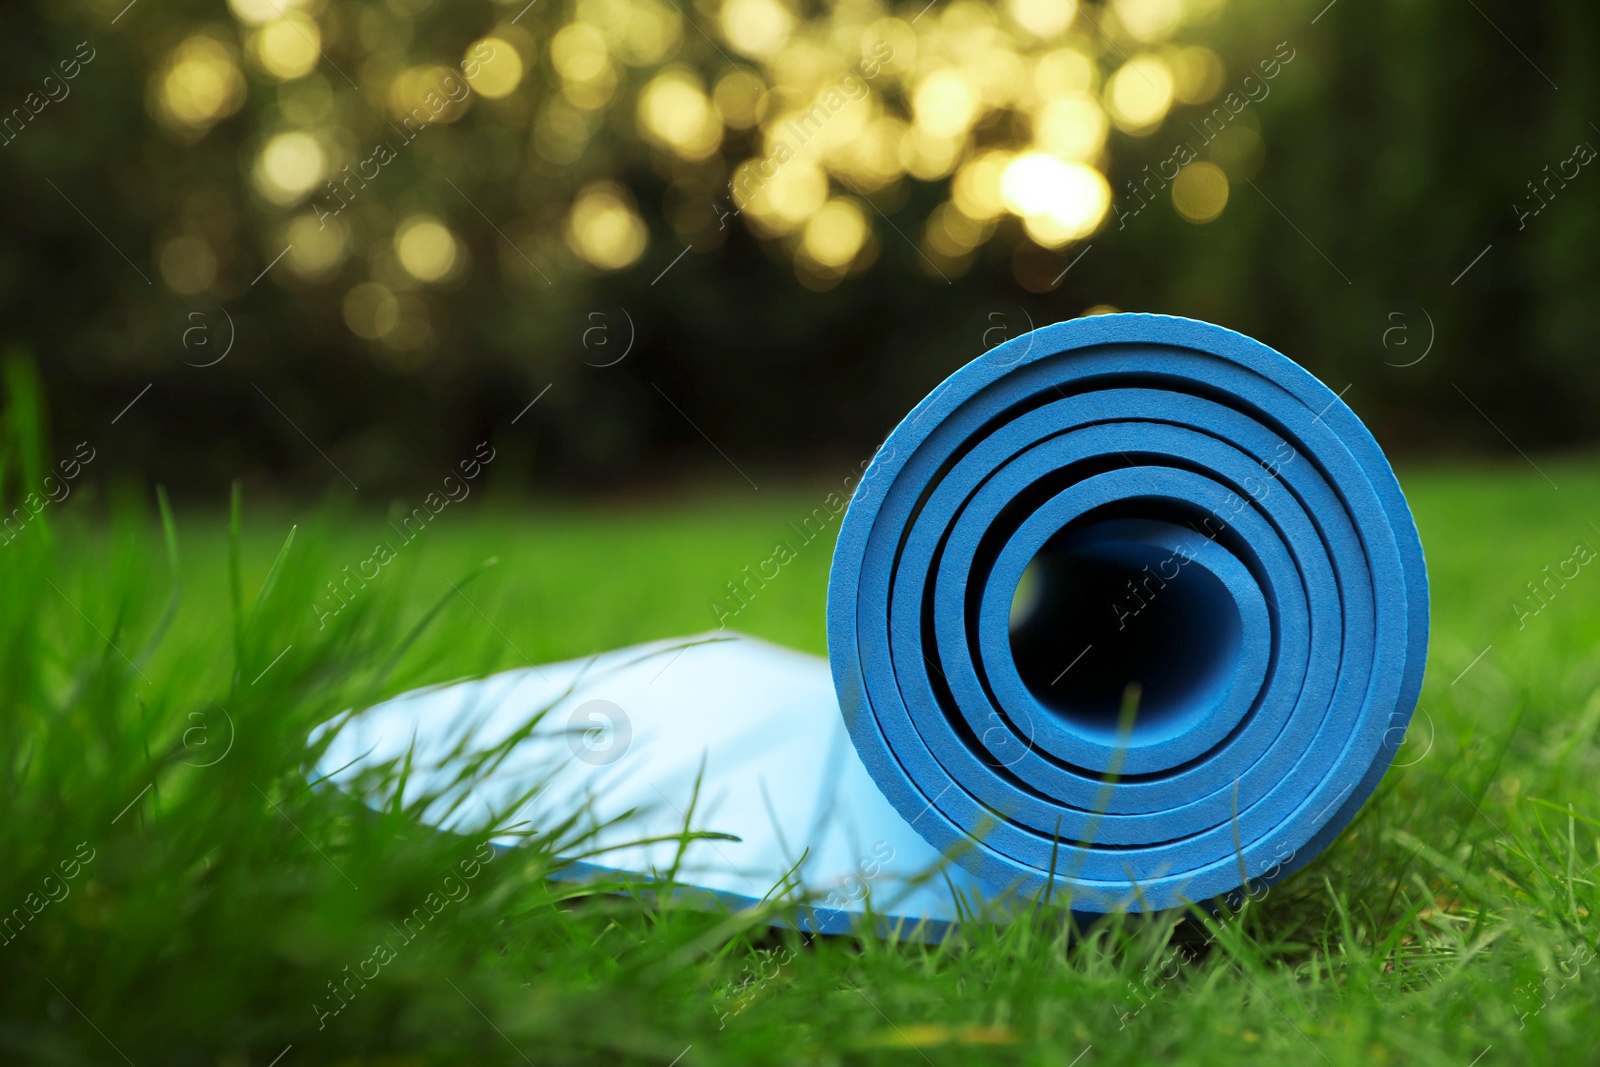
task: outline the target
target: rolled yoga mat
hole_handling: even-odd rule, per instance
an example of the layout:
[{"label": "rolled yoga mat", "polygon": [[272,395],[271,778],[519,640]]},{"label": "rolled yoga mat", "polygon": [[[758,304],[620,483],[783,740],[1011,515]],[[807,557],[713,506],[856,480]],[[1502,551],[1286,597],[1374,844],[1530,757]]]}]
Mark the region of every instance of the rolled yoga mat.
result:
[{"label": "rolled yoga mat", "polygon": [[[939,385],[889,436],[856,488],[838,535],[828,593],[829,662],[722,631],[415,692],[358,715],[338,732],[321,770],[345,784],[372,762],[414,753],[413,794],[444,778],[464,736],[487,745],[542,713],[539,729],[460,805],[438,804],[441,826],[490,826],[519,788],[541,782],[535,824],[584,808],[596,828],[572,877],[610,870],[650,876],[678,864],[678,880],[728,907],[759,901],[780,881],[813,894],[802,926],[844,931],[859,913],[938,924],[980,912],[989,901],[1051,898],[1080,912],[1165,909],[1274,881],[1307,862],[1353,818],[1401,745],[1422,680],[1428,624],[1426,575],[1418,535],[1394,475],[1367,429],[1334,393],[1282,355],[1237,333],[1186,319],[1120,313],[1035,330],[988,352]],[[684,825],[729,832],[734,839],[695,843],[681,859],[673,842],[639,843]]]},{"label": "rolled yoga mat", "polygon": [[1428,622],[1427,581],[1419,537],[1395,477],[1370,433],[1334,393],[1284,356],[1235,332],[1186,319],[1113,314],[1050,326],[1001,345],[951,376],[892,432],[853,499],[837,544],[829,591],[828,648],[843,715],[864,765],[898,811],[984,883],[1036,893],[1055,879],[1078,910],[1163,909],[1275,879],[1306,863],[1346,825],[1377,784],[1404,736],[1423,678]]}]

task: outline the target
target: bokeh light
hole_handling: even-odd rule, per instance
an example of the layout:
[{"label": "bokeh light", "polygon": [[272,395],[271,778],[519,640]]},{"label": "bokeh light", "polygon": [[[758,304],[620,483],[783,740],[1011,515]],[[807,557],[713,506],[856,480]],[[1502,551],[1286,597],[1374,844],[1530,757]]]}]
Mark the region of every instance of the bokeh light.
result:
[{"label": "bokeh light", "polygon": [[156,80],[156,98],[160,115],[182,127],[195,131],[204,131],[221,119],[236,112],[245,98],[245,82],[232,50],[212,36],[202,34],[185,39],[171,54]]},{"label": "bokeh light", "polygon": [[1115,0],[1115,12],[1119,22],[1133,39],[1143,42],[1154,42],[1166,39],[1176,30],[1184,15],[1184,0]]},{"label": "bokeh light", "polygon": [[1051,101],[1036,113],[1034,119],[1034,142],[1041,149],[1071,160],[1093,160],[1103,149],[1109,128],[1106,115],[1094,99],[1085,94],[1075,94],[1068,97]]},{"label": "bokeh light", "polygon": [[349,240],[349,229],[338,217],[319,220],[312,212],[295,217],[285,229],[284,238],[287,249],[284,262],[291,272],[304,280],[315,280],[330,274],[346,259]]},{"label": "bokeh light", "polygon": [[640,131],[648,141],[672,151],[684,159],[694,161],[706,159],[721,146],[723,120],[711,100],[707,97],[697,76],[687,68],[670,68],[653,78],[639,96],[637,114]]},{"label": "bokeh light", "polygon": [[1199,161],[1190,164],[1181,169],[1171,185],[1171,193],[1174,206],[1180,216],[1192,223],[1207,223],[1217,218],[1223,211],[1229,199],[1229,180],[1221,168],[1209,162]]},{"label": "bokeh light", "polygon": [[1226,72],[1222,60],[1214,51],[1202,45],[1168,49],[1163,53],[1173,74],[1175,100],[1185,104],[1197,104],[1211,99],[1222,90]]},{"label": "bokeh light", "polygon": [[572,164],[582,157],[594,128],[591,112],[578,108],[562,95],[547,101],[535,120],[533,142],[538,155],[548,162],[564,166]]},{"label": "bokeh light", "polygon": [[793,232],[808,220],[827,201],[828,183],[825,171],[811,160],[801,157],[790,160],[763,177],[762,164],[749,160],[736,172],[733,184],[735,201],[745,212],[758,233],[768,236],[779,236]]},{"label": "bokeh light", "polygon": [[732,47],[752,57],[766,57],[774,54],[788,41],[794,21],[791,11],[779,0],[726,0],[721,9],[720,23],[724,36]]},{"label": "bokeh light", "polygon": [[518,51],[511,42],[499,37],[485,37],[468,47],[464,58],[487,55],[492,58],[478,64],[476,76],[471,79],[472,89],[487,98],[500,99],[510,95],[520,83],[524,75],[524,67]]},{"label": "bokeh light", "polygon": [[240,21],[248,25],[260,25],[310,6],[310,0],[228,0],[228,8]]},{"label": "bokeh light", "polygon": [[1033,89],[1046,102],[1092,91],[1096,84],[1097,72],[1094,59],[1077,48],[1059,48],[1039,56],[1033,70]]},{"label": "bokeh light", "polygon": [[327,163],[323,148],[315,137],[303,131],[289,131],[272,136],[259,154],[252,176],[256,189],[268,200],[275,204],[288,205],[304,199],[315,186],[324,179]]},{"label": "bokeh light", "polygon": [[461,251],[457,239],[443,222],[431,215],[417,215],[404,220],[397,229],[394,240],[395,253],[401,265],[413,278],[423,282],[437,282],[451,277],[461,258]]},{"label": "bokeh light", "polygon": [[1077,12],[1077,0],[1006,0],[1005,6],[1008,14],[1019,27],[1034,37],[1047,40],[1057,37],[1071,24]]},{"label": "bokeh light", "polygon": [[635,209],[631,196],[623,186],[612,182],[598,182],[585,187],[576,198],[568,218],[567,237],[569,247],[588,263],[602,270],[620,270],[639,260],[647,245],[648,233],[644,222]]},{"label": "bokeh light", "polygon": [[586,109],[600,108],[608,102],[617,84],[617,75],[608,50],[605,36],[594,26],[584,22],[574,22],[565,26],[551,39],[550,52],[553,65],[563,81],[563,93],[573,104]]},{"label": "bokeh light", "polygon": [[321,44],[320,29],[313,19],[298,12],[292,12],[264,24],[249,38],[249,53],[258,66],[274,77],[283,80],[299,78],[311,72],[319,61]]},{"label": "bokeh light", "polygon": [[653,0],[578,0],[575,11],[579,19],[601,30],[605,37],[609,51],[626,65],[640,67],[657,64],[671,57],[682,41],[682,18],[674,0],[664,3]]},{"label": "bokeh light", "polygon": [[218,264],[216,255],[206,240],[192,236],[180,236],[164,242],[158,251],[157,263],[163,282],[175,293],[186,296],[202,293],[211,287],[216,278]]},{"label": "bokeh light", "polygon": [[979,115],[980,98],[974,87],[961,71],[953,69],[943,69],[934,72],[917,85],[913,99],[913,108],[918,127],[936,138],[946,139],[965,134]]},{"label": "bokeh light", "polygon": [[1119,128],[1130,134],[1139,135],[1150,133],[1163,121],[1174,100],[1174,85],[1171,70],[1160,56],[1153,53],[1145,53],[1133,57],[1114,74],[1107,86],[1106,100],[1109,112]]},{"label": "bokeh light", "polygon": [[802,245],[805,253],[814,263],[840,273],[848,267],[864,246],[870,233],[870,227],[865,213],[856,201],[846,198],[837,198],[829,201],[810,217],[804,228]]},{"label": "bokeh light", "polygon": [[[1028,273],[1106,223],[1111,197],[1105,176],[1121,138],[1149,136],[1178,108],[1212,102],[1229,84],[1224,62],[1193,29],[1214,19],[1226,0],[955,0],[928,10],[890,9],[878,0],[850,0],[817,8],[786,0],[710,0],[691,12],[671,0],[579,0],[557,7],[518,5],[453,56],[428,42],[430,0],[393,0],[351,13],[318,0],[227,0],[233,24],[190,29],[152,75],[150,105],[179,140],[193,141],[243,106],[247,88],[244,66],[276,93],[243,161],[255,190],[277,216],[259,242],[289,244],[285,283],[335,283],[353,256],[393,300],[364,289],[351,314],[388,347],[444,321],[418,287],[463,276],[467,255],[448,196],[423,215],[417,201],[395,202],[419,178],[438,186],[470,159],[489,182],[509,182],[519,246],[542,247],[549,269],[627,269],[645,254],[654,217],[706,252],[725,246],[727,226],[743,226],[814,289],[866,270],[896,242],[874,236],[874,216],[881,211],[941,273],[958,274],[990,241],[1033,250]],[[1192,222],[1214,219],[1226,203],[1227,187],[1260,167],[1261,146],[1248,114],[1206,156],[1222,175],[1191,166],[1172,190],[1177,211]],[[196,245],[174,244],[168,285],[199,286],[205,258]],[[502,278],[521,278],[528,262],[520,254],[494,261]],[[213,240],[212,286],[233,246]],[[438,123],[455,128],[406,148],[422,128]],[[397,155],[406,179],[378,180]],[[912,195],[914,181],[936,185],[933,196]],[[643,207],[634,197],[659,182]]]},{"label": "bokeh light", "polygon": [[1030,152],[1017,157],[1008,164],[1001,178],[1001,195],[1007,209],[1023,218],[1028,235],[1045,247],[1055,248],[1092,233],[1106,215],[1110,200],[1110,188],[1100,172],[1086,164],[1064,161],[1047,153]]},{"label": "bokeh light", "polygon": [[717,81],[714,93],[714,101],[726,124],[736,130],[748,129],[762,118],[767,97],[765,89],[758,77],[748,70],[741,68],[727,72]]},{"label": "bokeh light", "polygon": [[939,180],[952,172],[966,145],[965,138],[960,136],[941,136],[933,134],[919,126],[911,129],[901,142],[901,162],[907,172],[916,178],[928,182]]},{"label": "bokeh light", "polygon": [[399,321],[400,307],[395,295],[389,288],[374,282],[364,282],[353,287],[345,296],[342,306],[343,318],[348,328],[356,335],[368,340],[379,340],[392,331]]},{"label": "bokeh light", "polygon": [[409,68],[399,73],[390,86],[388,97],[391,110],[396,119],[412,119],[412,128],[438,123],[450,123],[459,119],[471,104],[471,86],[459,68],[432,64]]},{"label": "bokeh light", "polygon": [[982,221],[974,219],[951,204],[943,204],[931,214],[925,232],[925,244],[944,261],[945,269],[964,269],[963,259],[988,238],[993,227]]},{"label": "bokeh light", "polygon": [[860,131],[830,152],[829,164],[861,192],[872,191],[892,185],[906,171],[901,155],[901,146],[906,136],[906,124],[893,117],[883,116],[866,123]]},{"label": "bokeh light", "polygon": [[1006,168],[1014,157],[1012,153],[1001,150],[992,150],[981,153],[962,166],[952,184],[952,202],[959,211],[972,220],[985,221],[998,217],[1005,211],[1006,205],[1002,197],[1001,184]]}]

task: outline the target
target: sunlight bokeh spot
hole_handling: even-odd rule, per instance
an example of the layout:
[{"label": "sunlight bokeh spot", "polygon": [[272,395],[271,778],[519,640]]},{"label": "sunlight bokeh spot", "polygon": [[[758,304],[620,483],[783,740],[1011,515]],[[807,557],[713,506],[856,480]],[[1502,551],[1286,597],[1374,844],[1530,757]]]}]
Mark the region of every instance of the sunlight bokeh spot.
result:
[{"label": "sunlight bokeh spot", "polygon": [[1067,159],[1087,161],[1094,159],[1104,146],[1109,126],[1105,113],[1093,99],[1085,95],[1077,95],[1050,102],[1036,114],[1034,122],[1034,141],[1039,148]]},{"label": "sunlight bokeh spot", "polygon": [[906,134],[906,125],[896,118],[884,116],[867,123],[858,135],[852,137],[829,156],[829,166],[866,192],[893,184],[906,170],[901,157],[901,146]]},{"label": "sunlight bokeh spot", "polygon": [[471,86],[458,67],[430,64],[402,70],[390,85],[388,99],[393,115],[401,119],[410,117],[415,124],[451,123],[462,116],[470,102]]},{"label": "sunlight bokeh spot", "polygon": [[364,282],[353,287],[346,295],[342,303],[343,318],[348,328],[360,338],[377,341],[393,330],[399,319],[400,309],[399,304],[393,292],[383,285],[373,282]]},{"label": "sunlight bokeh spot", "polygon": [[717,81],[713,96],[714,101],[726,124],[737,131],[753,127],[763,116],[767,95],[759,75],[748,70],[740,68],[728,72]]},{"label": "sunlight bokeh spot", "polygon": [[837,198],[829,201],[811,217],[804,227],[803,247],[807,255],[821,266],[841,270],[849,265],[862,248],[870,232],[869,223],[863,210],[853,199]]},{"label": "sunlight bokeh spot", "polygon": [[593,26],[582,22],[573,22],[564,27],[551,39],[550,50],[553,64],[562,78],[569,81],[584,82],[597,80],[610,70],[611,65],[604,35]]},{"label": "sunlight bokeh spot", "polygon": [[1002,197],[1001,184],[1006,168],[1014,157],[1012,153],[1000,150],[991,150],[978,155],[964,164],[956,174],[952,186],[952,202],[961,213],[973,220],[985,221],[998,217],[1007,209]]},{"label": "sunlight bokeh spot", "polygon": [[778,0],[728,0],[722,6],[719,19],[724,37],[733,48],[747,55],[760,58],[770,56],[782,48],[789,38],[794,20],[791,10]]},{"label": "sunlight bokeh spot", "polygon": [[163,282],[175,293],[186,296],[196,295],[210,288],[216,277],[218,264],[216,256],[209,243],[199,237],[183,236],[164,242],[158,253],[158,266]]},{"label": "sunlight bokeh spot", "polygon": [[459,260],[459,248],[455,236],[439,219],[425,214],[408,218],[397,228],[394,240],[395,253],[401,265],[412,277],[424,282],[440,281],[451,275]]},{"label": "sunlight bokeh spot", "polygon": [[930,216],[926,229],[926,240],[933,249],[944,256],[953,259],[965,256],[985,240],[992,231],[992,227],[984,221],[973,218],[952,202],[938,206]]},{"label": "sunlight bokeh spot", "polygon": [[650,142],[672,151],[687,161],[706,159],[721,146],[722,120],[711,100],[707,97],[697,76],[686,68],[673,68],[656,75],[640,94],[636,113],[640,131]]},{"label": "sunlight bokeh spot", "polygon": [[291,131],[277,134],[269,140],[257,158],[253,176],[256,189],[269,201],[282,205],[292,204],[302,199],[324,178],[327,164],[325,152],[315,137],[303,131]]},{"label": "sunlight bokeh spot", "polygon": [[310,0],[227,0],[227,6],[237,19],[249,25],[260,25],[282,17],[310,6]]},{"label": "sunlight bokeh spot", "polygon": [[313,280],[326,276],[345,261],[350,237],[348,227],[338,218],[325,218],[319,222],[315,214],[307,213],[295,217],[285,229],[284,235],[287,252],[283,261],[291,272],[303,279]]},{"label": "sunlight bokeh spot", "polygon": [[1207,223],[1217,218],[1223,211],[1229,199],[1229,181],[1222,169],[1211,163],[1202,161],[1189,164],[1180,171],[1170,186],[1173,204],[1180,216],[1192,223]]},{"label": "sunlight bokeh spot", "polygon": [[1077,12],[1077,0],[1006,0],[1006,11],[1015,23],[1029,34],[1041,39],[1051,39],[1060,35],[1072,22]]},{"label": "sunlight bokeh spot", "polygon": [[233,54],[226,46],[210,36],[198,35],[184,41],[174,50],[157,82],[159,105],[165,116],[183,126],[202,131],[237,110],[245,98],[245,82]]},{"label": "sunlight bokeh spot", "polygon": [[828,191],[827,175],[819,165],[805,158],[796,158],[774,169],[762,161],[748,160],[736,171],[733,185],[735,202],[743,208],[758,232],[769,237],[792,233],[826,202]]},{"label": "sunlight bokeh spot", "polygon": [[1092,233],[1106,215],[1110,200],[1110,189],[1104,177],[1094,168],[1081,163],[1064,161],[1049,154],[1034,152],[1020,155],[1007,166],[1001,180],[1001,194],[1007,210],[1023,218],[1026,231],[1035,242],[1049,248],[1055,248]]},{"label": "sunlight bokeh spot", "polygon": [[524,74],[523,64],[517,49],[505,39],[496,37],[485,37],[469,46],[464,54],[464,58],[480,58],[487,54],[490,59],[478,63],[476,76],[471,79],[472,90],[490,99],[498,99],[510,95],[520,83]]},{"label": "sunlight bokeh spot", "polygon": [[563,81],[562,93],[574,104],[585,109],[599,108],[609,101],[617,83],[617,74],[609,52],[605,36],[595,27],[585,22],[574,22],[564,26],[550,41],[550,52],[552,63]]},{"label": "sunlight bokeh spot", "polygon": [[1177,29],[1184,17],[1184,0],[1115,0],[1115,10],[1117,17],[1130,36],[1139,41],[1148,43],[1167,39]]},{"label": "sunlight bokeh spot", "polygon": [[626,4],[627,14],[623,22],[624,32],[618,36],[617,45],[620,57],[632,66],[645,66],[661,62],[677,51],[683,36],[682,17],[674,7],[645,0],[636,0]]},{"label": "sunlight bokeh spot", "polygon": [[947,68],[933,73],[919,83],[913,96],[913,108],[917,126],[934,137],[948,138],[964,134],[979,116],[980,99],[972,84],[960,70]]},{"label": "sunlight bokeh spot", "polygon": [[290,12],[285,17],[276,19],[262,25],[250,38],[250,54],[257,64],[268,73],[281,80],[290,80],[304,76],[315,68],[320,58],[321,36],[317,22],[300,12]]},{"label": "sunlight bokeh spot", "polygon": [[616,183],[598,182],[584,188],[575,201],[568,218],[567,236],[569,247],[588,263],[602,270],[620,270],[636,262],[646,249],[648,234],[644,221],[640,218],[626,189]]},{"label": "sunlight bokeh spot", "polygon": [[1194,104],[1209,100],[1222,90],[1226,75],[1226,69],[1220,57],[1210,49],[1201,45],[1170,49],[1165,55],[1173,73],[1175,98],[1179,103]]},{"label": "sunlight bokeh spot", "polygon": [[1174,85],[1171,70],[1159,55],[1145,53],[1134,57],[1120,67],[1107,85],[1106,102],[1112,118],[1123,131],[1137,136],[1154,131],[1165,118],[1174,98]]},{"label": "sunlight bokeh spot", "polygon": [[901,143],[901,161],[906,170],[914,177],[924,181],[934,181],[951,174],[966,145],[965,136],[942,137],[931,133],[918,125],[910,129]]},{"label": "sunlight bokeh spot", "polygon": [[1036,93],[1046,101],[1089,92],[1094,88],[1097,73],[1094,61],[1082,51],[1074,48],[1062,48],[1040,55],[1033,69],[1033,86]]}]

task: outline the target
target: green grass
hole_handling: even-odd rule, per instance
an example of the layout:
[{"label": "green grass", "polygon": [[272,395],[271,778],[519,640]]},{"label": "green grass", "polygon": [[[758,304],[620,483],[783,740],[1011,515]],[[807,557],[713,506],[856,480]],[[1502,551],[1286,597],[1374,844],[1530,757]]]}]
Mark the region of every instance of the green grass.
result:
[{"label": "green grass", "polygon": [[[0,947],[0,1059],[6,1062],[176,1064],[444,1063],[881,1063],[1440,1063],[1593,1062],[1600,1037],[1594,1014],[1600,755],[1600,566],[1586,566],[1521,628],[1511,602],[1582,542],[1600,548],[1600,466],[1545,463],[1558,491],[1527,466],[1419,469],[1403,477],[1421,525],[1433,579],[1434,644],[1416,730],[1376,796],[1329,852],[1234,915],[1180,924],[1178,915],[1105,922],[1079,938],[1050,910],[1004,927],[972,927],[938,945],[771,933],[759,915],[715,915],[644,895],[550,883],[554,852],[576,829],[546,827],[523,848],[474,868],[475,842],[424,830],[414,806],[371,814],[332,791],[305,787],[308,729],[344,709],[425,683],[712,628],[712,598],[833,488],[763,490],[646,507],[450,506],[323,630],[311,604],[390,533],[381,514],[246,506],[234,535],[227,514],[181,513],[166,531],[154,500],[96,500],[88,489],[37,518],[0,555],[0,915],[22,907],[30,919]],[[820,654],[830,539],[818,539],[732,623],[736,628]],[[453,869],[468,889],[319,1028],[329,986],[365,964]],[[42,462],[24,449],[18,457],[25,486]]]}]

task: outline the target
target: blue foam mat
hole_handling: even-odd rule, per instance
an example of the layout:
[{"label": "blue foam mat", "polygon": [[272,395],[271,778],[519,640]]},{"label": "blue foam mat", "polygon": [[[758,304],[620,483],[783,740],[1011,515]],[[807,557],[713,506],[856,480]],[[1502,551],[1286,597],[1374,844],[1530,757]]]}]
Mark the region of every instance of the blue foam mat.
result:
[{"label": "blue foam mat", "polygon": [[[1427,644],[1427,579],[1418,535],[1393,473],[1365,426],[1330,390],[1284,356],[1237,333],[1187,319],[1114,314],[1050,326],[1002,345],[957,372],[912,411],[884,443],[851,503],[836,550],[829,592],[829,657],[846,722],[861,759],[892,804],[938,849],[966,848],[959,862],[983,882],[1040,892],[1051,877],[1078,910],[1158,909],[1224,894],[1249,881],[1276,879],[1308,861],[1346,824],[1375,786],[1399,745],[1419,691]],[[1122,543],[1125,559],[1140,555],[1111,524],[1133,520],[1185,529],[1232,562],[1226,579],[1184,560],[1152,586],[1149,565],[1130,570],[1123,600],[1080,595],[1105,586],[1103,561],[1086,565],[1083,538]],[[1042,550],[1079,578],[1054,590],[1069,602],[1040,640],[1061,639],[1052,667],[1024,682],[1013,660],[1018,625],[1011,610],[1024,564]],[[1118,737],[1109,737],[1105,694],[1084,689],[1071,673],[1140,682],[1155,698]],[[1270,653],[1259,671],[1259,641],[1225,642],[1196,668],[1186,644],[1224,638],[1250,616],[1251,590],[1270,605]],[[1156,619],[1162,638],[1131,638],[1121,632]],[[1225,593],[1194,593],[1199,582],[1218,583]]]}]

